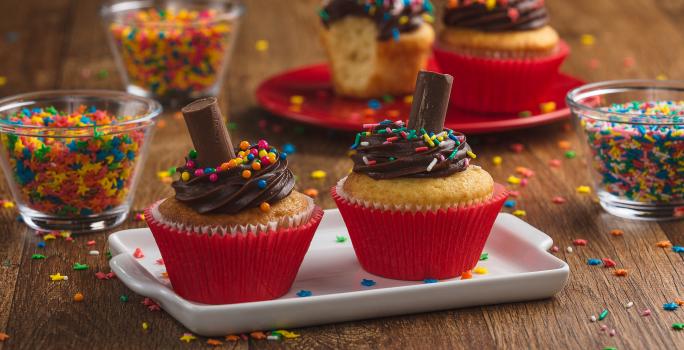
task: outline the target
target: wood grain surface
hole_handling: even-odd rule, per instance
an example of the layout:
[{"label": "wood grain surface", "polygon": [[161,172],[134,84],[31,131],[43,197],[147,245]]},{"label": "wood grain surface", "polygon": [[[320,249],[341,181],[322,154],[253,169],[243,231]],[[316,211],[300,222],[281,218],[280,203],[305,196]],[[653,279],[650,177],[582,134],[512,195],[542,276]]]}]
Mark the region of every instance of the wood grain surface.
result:
[{"label": "wood grain surface", "polygon": [[[684,349],[684,333],[671,329],[672,322],[684,322],[684,311],[664,312],[661,304],[684,296],[682,256],[654,245],[663,239],[684,245],[684,222],[652,223],[628,221],[604,213],[591,196],[576,194],[576,186],[589,184],[583,158],[565,159],[557,141],[568,140],[576,150],[579,140],[564,122],[529,130],[469,138],[478,155],[478,163],[491,173],[501,183],[520,165],[536,171],[518,199],[517,208],[527,210],[525,220],[550,235],[561,249],[557,255],[571,266],[570,282],[556,297],[541,301],[480,307],[296,329],[300,339],[278,342],[250,340],[226,343],[219,348],[367,349],[382,348],[410,349],[477,348],[599,349],[611,346],[620,349]],[[94,271],[110,271],[105,256],[88,256],[88,249],[107,250],[107,232],[77,237],[74,242],[54,241],[40,251],[35,233],[16,221],[17,212],[12,209],[0,209],[0,331],[10,335],[0,349],[61,349],[132,348],[137,349],[208,348],[205,337],[186,345],[178,339],[187,330],[165,313],[150,311],[118,280],[97,280]],[[232,131],[233,140],[267,137],[272,144],[293,143],[299,151],[289,159],[300,189],[315,188],[321,192],[317,202],[325,208],[335,207],[326,190],[352,167],[345,155],[353,136],[281,120],[257,107],[253,91],[263,79],[282,70],[325,60],[318,39],[317,0],[246,1],[247,12],[219,100],[224,112],[238,127]],[[0,2],[0,75],[8,79],[0,89],[0,96],[45,89],[80,88],[122,88],[99,16],[99,0],[26,0]],[[684,2],[677,0],[566,1],[548,0],[553,25],[574,50],[562,70],[590,81],[627,78],[684,77]],[[158,126],[135,198],[134,209],[139,210],[159,198],[172,194],[170,188],[158,179],[156,173],[177,164],[191,145],[182,121],[173,109],[166,111]],[[630,271],[627,277],[615,277],[610,269],[586,266],[586,259],[609,257]],[[611,311],[604,323],[618,332],[614,338],[599,330],[599,324],[589,322],[589,316],[607,308]],[[590,242],[569,254],[565,250],[578,237]],[[70,275],[68,281],[52,283],[47,275],[59,272]],[[323,168],[329,176],[321,180],[310,179],[310,171]],[[588,33],[596,36],[594,46],[581,45],[581,36]],[[256,40],[267,39],[270,48],[263,53],[255,49]],[[74,262],[88,263],[92,268],[81,272],[70,269]],[[526,150],[517,154],[508,149],[511,143],[522,143]],[[71,300],[76,291],[85,294],[85,301],[76,304]],[[121,228],[144,227],[131,217]],[[568,202],[562,205],[551,203],[552,196],[565,196]],[[42,261],[32,260],[30,255],[39,252],[49,257]],[[561,168],[547,166],[550,159],[562,159]],[[503,164],[495,167],[490,160],[496,155],[503,157]],[[608,232],[620,228],[625,234],[617,238]],[[638,314],[647,307],[654,312],[647,318]],[[4,182],[0,198],[10,198]],[[630,300],[636,304],[631,310],[622,306]],[[96,240],[95,247],[85,247],[86,240]],[[150,330],[142,331],[141,322],[149,322]],[[109,72],[108,77],[97,77],[102,70]],[[129,296],[129,302],[120,302],[121,295]]]}]

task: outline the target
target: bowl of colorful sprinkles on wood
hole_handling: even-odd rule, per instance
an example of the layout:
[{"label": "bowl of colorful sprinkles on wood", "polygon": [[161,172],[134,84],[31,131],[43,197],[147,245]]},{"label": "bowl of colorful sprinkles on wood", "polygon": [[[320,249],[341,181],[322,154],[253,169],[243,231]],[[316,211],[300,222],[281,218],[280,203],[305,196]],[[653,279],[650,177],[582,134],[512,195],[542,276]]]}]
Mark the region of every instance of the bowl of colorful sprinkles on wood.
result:
[{"label": "bowl of colorful sprinkles on wood", "polygon": [[231,55],[239,21],[244,9],[238,0],[220,0],[218,1],[119,1],[103,7],[102,13],[111,47],[128,92],[138,95],[157,98],[163,101],[175,101],[182,103],[197,97],[216,95],[220,89],[223,75]]},{"label": "bowl of colorful sprinkles on wood", "polygon": [[576,128],[581,138],[586,141],[584,149],[591,168],[590,173],[602,207],[611,214],[628,218],[653,220],[684,218],[684,83],[679,81],[624,80],[603,82],[585,85],[570,92],[567,98],[568,104],[575,116]]},{"label": "bowl of colorful sprinkles on wood", "polygon": [[182,165],[177,168],[177,177],[172,185],[176,195],[156,202],[145,211],[145,218],[158,246],[175,293],[188,300],[206,304],[226,304],[275,299],[285,294],[290,289],[323,214],[310,197],[294,190],[295,178],[288,166],[287,154],[262,139],[256,142],[242,141],[234,148],[215,98],[207,98],[195,101],[181,109],[195,149],[188,152]]},{"label": "bowl of colorful sprinkles on wood", "polygon": [[144,160],[147,146],[153,130],[154,121],[161,111],[161,106],[155,101],[121,92],[109,91],[66,90],[38,92],[14,96],[0,100],[0,161],[23,221],[33,228],[41,230],[65,230],[80,232],[106,229],[119,224],[125,219],[129,211],[140,167]]}]

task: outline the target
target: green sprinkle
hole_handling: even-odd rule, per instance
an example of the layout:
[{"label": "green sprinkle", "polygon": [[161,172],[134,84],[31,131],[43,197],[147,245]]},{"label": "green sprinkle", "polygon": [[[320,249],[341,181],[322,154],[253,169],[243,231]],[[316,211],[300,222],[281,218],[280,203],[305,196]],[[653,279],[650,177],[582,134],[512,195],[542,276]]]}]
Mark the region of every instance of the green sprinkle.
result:
[{"label": "green sprinkle", "polygon": [[454,159],[454,158],[456,155],[458,151],[458,149],[456,149],[449,155],[448,159],[450,160]]},{"label": "green sprinkle", "polygon": [[40,259],[45,259],[46,257],[45,255],[39,254],[33,254],[31,257],[31,259],[37,260]]},{"label": "green sprinkle", "polygon": [[347,241],[347,237],[343,236],[336,236],[336,242],[339,243],[343,243]]},{"label": "green sprinkle", "polygon": [[176,171],[176,167],[170,167],[168,170],[169,175],[173,175],[175,174],[177,170]]},{"label": "green sprinkle", "polygon": [[389,161],[393,161],[397,159],[394,157],[389,157],[388,159]]},{"label": "green sprinkle", "polygon": [[522,111],[518,113],[518,116],[522,118],[529,117],[532,115],[531,111],[527,110],[523,111]]},{"label": "green sprinkle", "polygon": [[481,255],[479,260],[482,261],[488,260],[489,257],[487,252],[483,252]]},{"label": "green sprinkle", "polygon": [[387,95],[383,95],[382,98],[385,103],[390,103],[394,101],[394,97],[390,95],[386,94]]},{"label": "green sprinkle", "polygon": [[129,297],[126,295],[121,295],[119,298],[120,301],[123,302],[127,302],[129,301]]},{"label": "green sprinkle", "polygon": [[197,151],[193,149],[189,151],[189,155],[188,155],[190,159],[196,159],[197,157]]},{"label": "green sprinkle", "polygon": [[684,323],[673,323],[672,326],[673,329],[678,330],[684,330]]},{"label": "green sprinkle", "polygon": [[100,79],[106,79],[108,77],[109,73],[106,69],[103,69],[99,71],[98,70],[97,77]]},{"label": "green sprinkle", "polygon": [[329,16],[329,15],[325,9],[321,9],[319,12],[319,15],[323,21],[328,21],[330,17]]},{"label": "green sprinkle", "polygon": [[106,257],[108,261],[109,260],[112,258],[112,254],[111,251],[108,250],[106,253]]},{"label": "green sprinkle", "polygon": [[11,266],[11,261],[8,259],[7,259],[3,261],[3,266],[7,267]]},{"label": "green sprinkle", "polygon": [[238,126],[237,123],[233,122],[229,122],[227,126],[229,130],[237,130]]},{"label": "green sprinkle", "polygon": [[73,270],[86,270],[90,267],[86,264],[81,264],[77,262],[73,264]]},{"label": "green sprinkle", "polygon": [[617,348],[613,347],[607,347],[603,348],[603,350],[617,350]]},{"label": "green sprinkle", "polygon": [[604,309],[600,314],[598,318],[599,322],[600,321],[606,318],[609,312],[607,309]]},{"label": "green sprinkle", "polygon": [[571,150],[570,150],[566,152],[565,153],[565,157],[569,159],[572,159],[576,157],[576,152]]}]

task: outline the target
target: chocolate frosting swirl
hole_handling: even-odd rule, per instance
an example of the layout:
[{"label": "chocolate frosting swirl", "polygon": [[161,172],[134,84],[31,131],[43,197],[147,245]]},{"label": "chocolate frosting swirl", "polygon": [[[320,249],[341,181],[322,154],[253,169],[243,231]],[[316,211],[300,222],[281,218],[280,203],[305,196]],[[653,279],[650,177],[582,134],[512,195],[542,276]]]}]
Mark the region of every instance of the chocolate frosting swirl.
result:
[{"label": "chocolate frosting swirl", "polygon": [[[260,170],[255,170],[251,165],[254,161],[231,166],[230,162],[224,163],[217,169],[204,169],[202,174],[195,175],[196,170],[191,160],[181,167],[177,167],[177,172],[181,174],[181,179],[175,181],[171,184],[175,191],[175,199],[189,206],[199,213],[203,214],[210,213],[234,214],[246,209],[258,207],[264,202],[272,204],[288,196],[294,188],[295,183],[293,173],[289,170],[286,158],[281,156],[275,148],[270,148],[270,152],[277,154],[275,161],[262,166]],[[251,175],[248,179],[242,175],[245,170],[250,171]],[[187,173],[191,176],[187,181],[183,180],[183,173]],[[252,145],[248,150],[257,149],[258,145]]]},{"label": "chocolate frosting swirl", "polygon": [[446,129],[431,140],[431,144],[424,139],[430,135],[421,131],[407,129],[402,122],[385,121],[372,127],[370,134],[363,132],[358,134],[357,141],[352,147],[356,152],[351,156],[354,163],[353,171],[365,174],[374,179],[389,179],[401,177],[412,178],[444,177],[465,170],[469,165],[469,157],[475,157],[467,143],[465,135]]},{"label": "chocolate frosting swirl", "polygon": [[456,0],[456,6],[447,6],[444,16],[444,23],[448,26],[462,27],[484,31],[489,31],[493,32],[502,31],[519,31],[536,29],[544,26],[548,23],[549,17],[548,13],[544,4],[544,0],[497,0],[495,6],[489,8],[484,1],[462,0]]},{"label": "chocolate frosting swirl", "polygon": [[412,4],[406,5],[404,0],[395,0],[385,1],[379,6],[375,0],[330,0],[325,2],[320,14],[323,23],[328,29],[331,23],[342,19],[348,16],[364,17],[372,20],[376,25],[378,29],[378,40],[385,41],[397,36],[401,32],[408,32],[417,29],[425,20],[423,17],[424,14],[432,15],[433,9],[432,5],[429,0],[412,1]]}]

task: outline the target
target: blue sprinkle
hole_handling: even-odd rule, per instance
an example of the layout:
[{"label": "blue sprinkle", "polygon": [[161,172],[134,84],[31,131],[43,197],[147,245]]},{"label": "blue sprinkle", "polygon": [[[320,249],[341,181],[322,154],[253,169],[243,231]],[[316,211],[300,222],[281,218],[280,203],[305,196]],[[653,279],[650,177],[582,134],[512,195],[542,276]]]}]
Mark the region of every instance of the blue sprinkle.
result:
[{"label": "blue sprinkle", "polygon": [[437,279],[429,278],[426,279],[425,278],[423,282],[426,284],[437,283],[438,281]]},{"label": "blue sprinkle", "polygon": [[516,201],[514,200],[506,200],[504,204],[505,207],[510,208],[514,208],[516,205]]},{"label": "blue sprinkle", "polygon": [[283,145],[283,150],[282,148],[283,153],[292,154],[296,152],[296,148],[293,144],[289,143]]},{"label": "blue sprinkle", "polygon": [[213,168],[208,167],[210,168],[205,168],[204,171],[205,174],[210,174],[214,172],[216,170]]},{"label": "blue sprinkle", "polygon": [[281,155],[279,156],[281,160],[283,160],[287,159],[288,154],[284,152],[279,154]]},{"label": "blue sprinkle", "polygon": [[301,290],[295,294],[299,297],[307,297],[312,296],[312,292],[308,290]]},{"label": "blue sprinkle", "polygon": [[254,159],[254,155],[250,153],[247,157],[248,160],[251,161]]},{"label": "blue sprinkle", "polygon": [[374,110],[376,110],[380,109],[382,105],[380,101],[376,99],[372,99],[368,101],[368,107]]},{"label": "blue sprinkle", "polygon": [[41,242],[38,242],[37,246],[40,248],[44,248],[46,245],[47,244],[43,241],[39,241]]},{"label": "blue sprinkle", "polygon": [[603,262],[599,259],[588,259],[587,262],[587,264],[592,266],[599,265]]},{"label": "blue sprinkle", "polygon": [[392,36],[395,41],[399,41],[400,34],[399,29],[395,27],[395,28],[392,29]]},{"label": "blue sprinkle", "polygon": [[267,184],[266,180],[260,179],[262,180],[258,180],[257,184],[259,189],[264,189],[267,185]]},{"label": "blue sprinkle", "polygon": [[370,279],[362,279],[361,284],[363,286],[370,287],[376,285],[376,282],[374,280]]},{"label": "blue sprinkle", "polygon": [[682,246],[673,246],[672,249],[673,252],[679,253],[683,253],[684,251],[684,247]]},{"label": "blue sprinkle", "polygon": [[674,302],[671,302],[663,304],[663,309],[667,311],[674,311],[678,309],[678,304]]}]

